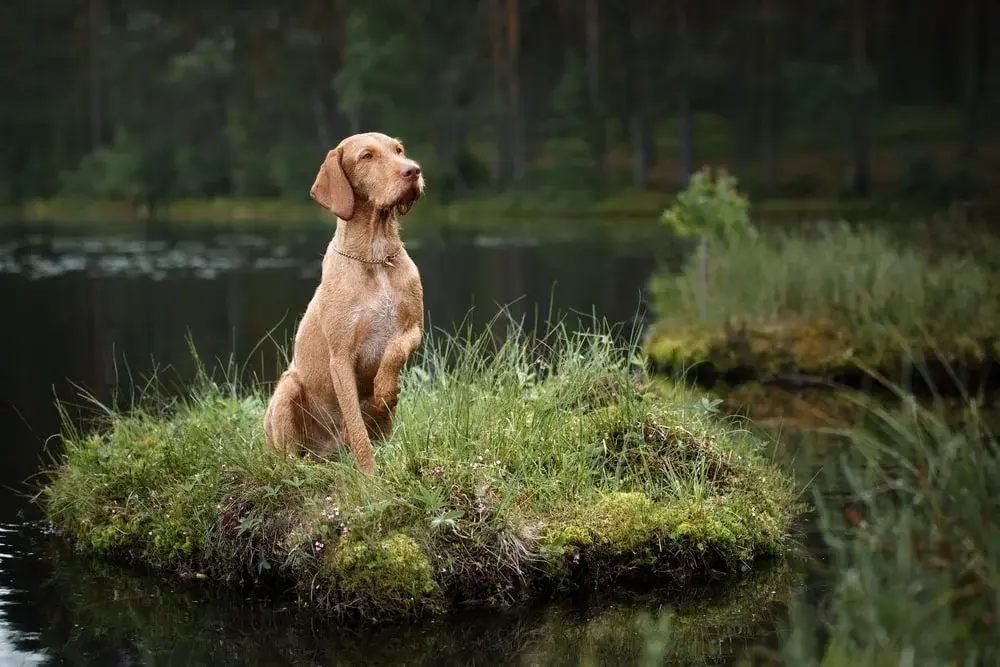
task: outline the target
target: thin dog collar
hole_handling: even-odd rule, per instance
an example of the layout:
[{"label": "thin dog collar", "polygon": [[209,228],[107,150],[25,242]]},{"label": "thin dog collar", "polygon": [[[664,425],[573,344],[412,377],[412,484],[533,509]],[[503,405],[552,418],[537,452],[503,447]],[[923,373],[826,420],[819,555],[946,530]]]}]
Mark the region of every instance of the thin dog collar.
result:
[{"label": "thin dog collar", "polygon": [[402,246],[392,253],[384,257],[380,260],[370,260],[355,256],[341,251],[334,245],[334,251],[343,256],[361,262],[369,264],[378,265],[380,264],[392,267],[395,265],[391,261],[396,258],[402,250]]}]

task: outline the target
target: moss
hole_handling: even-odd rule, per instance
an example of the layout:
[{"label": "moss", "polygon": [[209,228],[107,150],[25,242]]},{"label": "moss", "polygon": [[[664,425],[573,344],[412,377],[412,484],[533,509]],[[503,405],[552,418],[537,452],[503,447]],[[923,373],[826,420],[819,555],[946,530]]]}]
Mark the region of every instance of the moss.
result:
[{"label": "moss", "polygon": [[714,329],[701,327],[681,328],[657,327],[651,334],[646,349],[651,360],[666,367],[680,368],[699,363],[708,363],[721,373],[748,367],[762,373],[800,372],[820,374],[849,365],[854,357],[854,346],[848,329],[828,321],[811,323],[791,322],[733,328]]},{"label": "moss", "polygon": [[636,492],[618,492],[601,497],[594,506],[588,524],[591,530],[597,537],[598,543],[607,547],[615,554],[622,554],[636,551],[650,546],[656,541],[655,537],[671,522],[667,512],[644,494]]},{"label": "moss", "polygon": [[396,614],[402,611],[408,613],[440,605],[441,590],[434,578],[430,560],[414,539],[404,534],[396,533],[382,540],[372,541],[348,539],[342,541],[325,556],[322,571],[332,584],[352,597],[364,597],[368,606],[379,611],[384,610]]},{"label": "moss", "polygon": [[539,542],[539,553],[544,560],[546,568],[546,575],[553,579],[561,579],[571,576],[573,571],[580,565],[580,557],[582,552],[594,543],[590,531],[585,527],[573,524],[557,524],[546,527],[542,538]]},{"label": "moss", "polygon": [[962,334],[944,338],[903,340],[888,335],[879,346],[862,346],[848,326],[829,320],[818,320],[813,322],[789,321],[720,328],[655,326],[646,340],[645,351],[651,362],[659,369],[680,372],[691,369],[705,377],[720,378],[812,377],[818,382],[846,374],[858,373],[867,368],[888,377],[898,377],[914,364],[933,366],[940,361],[955,368],[970,367],[998,358],[987,343]]},{"label": "moss", "polygon": [[681,554],[698,559],[721,559],[725,561],[750,563],[758,555],[779,555],[783,551],[786,525],[783,508],[756,498],[749,500],[738,495],[708,502],[678,502],[667,499],[657,502],[640,492],[616,492],[601,496],[594,505],[576,511],[572,520],[549,527],[546,531],[543,552],[554,576],[565,576],[578,564],[582,552],[596,559],[610,559],[625,568],[645,567],[654,569],[673,560],[669,557]]}]

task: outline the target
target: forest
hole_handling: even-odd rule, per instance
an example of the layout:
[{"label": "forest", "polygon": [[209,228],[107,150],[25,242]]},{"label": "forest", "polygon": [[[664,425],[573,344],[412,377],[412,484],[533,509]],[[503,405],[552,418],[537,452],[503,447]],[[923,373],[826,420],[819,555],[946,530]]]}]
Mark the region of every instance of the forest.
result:
[{"label": "forest", "polygon": [[0,7],[0,86],[4,91],[0,153],[0,202],[11,204],[58,197],[155,203],[175,199],[246,197],[304,200],[322,156],[346,134],[374,128],[403,138],[424,164],[433,197],[443,201],[518,191],[584,197],[599,193],[678,189],[704,164],[726,166],[756,198],[852,198],[923,199],[935,204],[986,197],[1000,170],[996,139],[1000,116],[1000,6],[987,0],[961,0],[953,5],[892,0],[819,0],[806,4],[782,0],[750,0],[740,3],[620,0],[373,0],[366,2],[295,0],[246,4],[182,0],[39,0]]}]

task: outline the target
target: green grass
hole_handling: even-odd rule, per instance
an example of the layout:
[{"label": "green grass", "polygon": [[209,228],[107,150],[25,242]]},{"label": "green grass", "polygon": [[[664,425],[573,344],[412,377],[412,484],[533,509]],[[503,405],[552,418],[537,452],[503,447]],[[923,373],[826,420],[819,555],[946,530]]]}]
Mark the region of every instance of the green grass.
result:
[{"label": "green grass", "polygon": [[715,250],[709,259],[707,312],[703,318],[698,308],[698,269],[693,263],[680,274],[663,273],[652,276],[649,287],[656,323],[648,345],[650,357],[667,365],[712,359],[721,367],[744,365],[775,371],[784,367],[819,373],[849,365],[854,358],[872,366],[901,363],[906,355],[930,353],[931,348],[946,359],[982,359],[998,352],[987,342],[1000,331],[1000,294],[993,270],[967,253],[949,252],[934,256],[883,231],[840,224],[821,227],[817,233],[772,233],[753,239],[731,241]]},{"label": "green grass", "polygon": [[843,444],[840,454],[826,462],[823,475],[813,487],[821,535],[828,555],[823,572],[830,586],[818,604],[799,599],[792,608],[777,653],[761,652],[760,664],[836,667],[843,665],[997,665],[1000,654],[1000,444],[986,422],[984,410],[997,408],[969,402],[969,417],[955,424],[942,405],[920,408],[899,391],[899,397],[909,408],[888,408],[869,399],[859,403],[865,423],[836,432]]},{"label": "green grass", "polygon": [[265,446],[261,422],[267,394],[201,375],[187,396],[167,402],[140,401],[128,412],[109,410],[101,427],[83,433],[66,424],[63,435],[65,453],[38,497],[48,518],[82,549],[227,582],[268,575],[296,583],[301,602],[330,611],[380,619],[439,611],[462,599],[504,605],[578,577],[603,584],[622,578],[667,578],[677,585],[714,569],[736,573],[789,547],[789,531],[800,509],[791,480],[765,458],[765,444],[736,421],[719,418],[699,395],[673,383],[657,389],[640,375],[635,345],[618,347],[603,326],[576,335],[557,324],[541,339],[518,332],[499,345],[491,334],[431,335],[402,378],[401,401],[393,438],[376,446],[377,477],[361,475],[348,455],[328,462],[280,457]]}]

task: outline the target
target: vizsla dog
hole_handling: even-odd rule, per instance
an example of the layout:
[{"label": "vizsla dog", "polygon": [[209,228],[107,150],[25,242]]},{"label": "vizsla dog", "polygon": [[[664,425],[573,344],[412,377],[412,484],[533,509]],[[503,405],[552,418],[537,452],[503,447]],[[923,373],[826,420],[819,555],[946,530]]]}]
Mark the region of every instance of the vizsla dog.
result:
[{"label": "vizsla dog", "polygon": [[349,136],[327,154],[309,194],[338,217],[337,229],[323,259],[321,280],[305,312],[295,336],[292,361],[278,381],[264,416],[265,435],[271,446],[283,453],[298,453],[301,447],[320,456],[346,442],[363,471],[374,475],[375,465],[371,441],[389,435],[399,393],[398,376],[403,365],[421,343],[423,334],[423,292],[419,273],[399,237],[398,215],[405,215],[425,190],[420,165],[405,156],[401,141],[376,132]]}]

